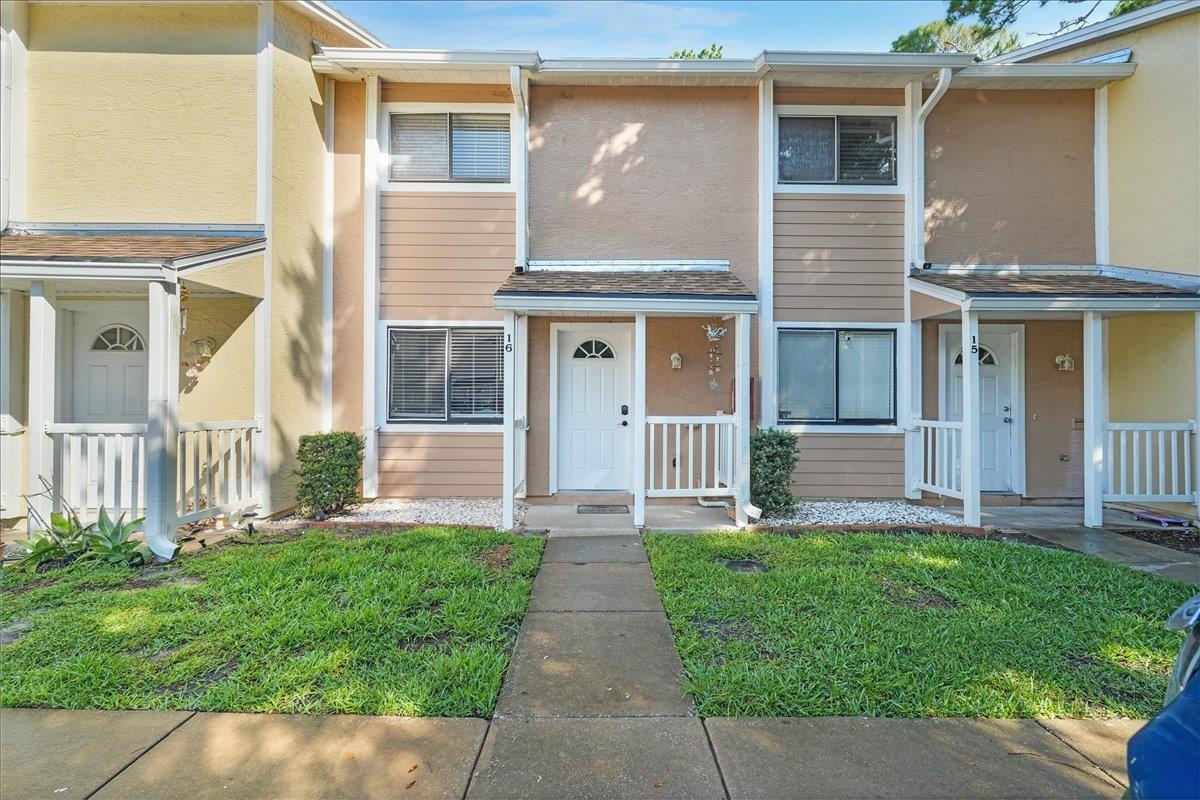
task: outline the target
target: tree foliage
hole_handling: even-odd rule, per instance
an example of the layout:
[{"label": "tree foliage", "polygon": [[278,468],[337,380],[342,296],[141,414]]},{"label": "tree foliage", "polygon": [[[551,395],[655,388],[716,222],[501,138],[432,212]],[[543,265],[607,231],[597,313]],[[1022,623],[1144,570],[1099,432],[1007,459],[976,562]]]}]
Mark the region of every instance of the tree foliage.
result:
[{"label": "tree foliage", "polygon": [[[1036,2],[1040,8],[1045,6],[1052,0],[948,0],[946,22],[957,23],[969,18],[976,18],[987,31],[996,32],[1015,23],[1022,10],[1032,2]],[[1053,0],[1057,3],[1070,7],[1075,16],[1061,21],[1059,29],[1050,33],[1059,33],[1079,27],[1089,22],[1092,15],[1099,7],[1099,0]],[[1109,16],[1119,16],[1151,5],[1159,0],[1120,0]]]},{"label": "tree foliage", "polygon": [[901,53],[971,53],[983,59],[991,58],[1020,47],[1020,39],[1017,33],[1004,29],[992,31],[985,25],[977,23],[950,23],[943,20],[937,20],[913,29],[894,40],[890,51]]},{"label": "tree foliage", "polygon": [[723,45],[714,42],[708,46],[703,48],[698,52],[693,49],[676,50],[671,53],[670,58],[677,59],[691,59],[714,60],[723,58]]}]

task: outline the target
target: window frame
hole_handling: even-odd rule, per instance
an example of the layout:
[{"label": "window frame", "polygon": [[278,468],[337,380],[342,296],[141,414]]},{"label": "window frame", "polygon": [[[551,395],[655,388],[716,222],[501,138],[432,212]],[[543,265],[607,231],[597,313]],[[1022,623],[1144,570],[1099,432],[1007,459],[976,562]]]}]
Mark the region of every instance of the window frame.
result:
[{"label": "window frame", "polygon": [[[378,184],[381,192],[472,192],[515,192],[513,177],[518,165],[520,128],[516,123],[516,108],[514,104],[498,103],[431,103],[381,102],[379,108],[377,139],[379,147]],[[396,114],[456,114],[494,114],[507,116],[509,131],[509,174],[507,180],[460,180],[454,179],[409,181],[391,179],[392,154],[391,149],[391,115]],[[447,145],[452,149],[452,133],[448,127],[451,138]]]},{"label": "window frame", "polygon": [[[780,194],[880,194],[903,196],[908,194],[908,167],[909,155],[907,151],[909,124],[909,113],[905,104],[882,106],[777,105],[775,105],[772,126],[773,178],[774,192]],[[802,183],[781,181],[779,151],[780,143],[780,119],[790,117],[813,117],[822,118],[857,117],[894,117],[896,126],[896,182],[892,184],[870,184],[838,183],[836,170],[838,149],[837,125],[835,120],[835,174],[833,182]]]},{"label": "window frame", "polygon": [[[382,431],[417,433],[435,433],[458,432],[491,433],[502,431],[505,411],[501,411],[500,416],[477,419],[451,417],[449,409],[450,335],[446,335],[445,400],[446,417],[442,420],[423,418],[391,418],[390,413],[390,330],[482,330],[493,331],[500,335],[503,352],[503,324],[495,321],[478,321],[380,320],[377,330],[376,365],[376,415],[378,428]],[[501,385],[507,378],[501,372]]]},{"label": "window frame", "polygon": [[830,420],[791,418],[780,418],[777,401],[775,426],[791,430],[804,429],[833,433],[871,433],[880,432],[893,433],[899,431],[901,392],[899,368],[900,349],[903,345],[898,324],[850,323],[831,324],[794,323],[777,326],[775,348],[777,381],[782,372],[779,362],[780,340],[785,332],[829,333],[833,335],[836,343],[839,335],[843,333],[889,333],[892,338],[892,371],[891,380],[893,417],[889,418],[868,419],[864,418],[842,419],[840,415],[840,347],[834,346],[834,418]]}]

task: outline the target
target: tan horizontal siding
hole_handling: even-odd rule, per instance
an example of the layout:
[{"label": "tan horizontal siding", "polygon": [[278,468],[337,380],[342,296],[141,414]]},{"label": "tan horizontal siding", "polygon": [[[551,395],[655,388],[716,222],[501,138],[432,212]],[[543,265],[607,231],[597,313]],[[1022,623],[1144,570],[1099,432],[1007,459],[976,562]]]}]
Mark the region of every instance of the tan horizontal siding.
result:
[{"label": "tan horizontal siding", "polygon": [[498,497],[500,492],[502,460],[502,438],[500,433],[483,432],[407,433],[385,431],[379,434],[379,488],[381,497]]},{"label": "tan horizontal siding", "polygon": [[776,319],[782,322],[828,321],[833,322],[890,322],[903,320],[904,197],[889,195],[802,195],[780,194],[775,196],[773,221]]},{"label": "tan horizontal siding", "polygon": [[492,308],[492,295],[511,270],[515,256],[515,195],[504,193],[386,193],[381,194],[380,263],[380,316],[385,320],[498,320],[501,315]]},{"label": "tan horizontal siding", "polygon": [[793,475],[793,491],[797,497],[896,498],[903,496],[904,469],[904,440],[902,435],[883,435],[801,434],[800,439],[800,457]]}]

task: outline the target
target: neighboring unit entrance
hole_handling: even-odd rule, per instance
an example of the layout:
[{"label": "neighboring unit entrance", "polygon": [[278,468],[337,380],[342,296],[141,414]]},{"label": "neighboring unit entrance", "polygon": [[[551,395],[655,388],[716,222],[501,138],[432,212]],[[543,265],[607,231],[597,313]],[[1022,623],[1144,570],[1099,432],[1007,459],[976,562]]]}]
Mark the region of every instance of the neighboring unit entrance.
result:
[{"label": "neighboring unit entrance", "polygon": [[145,422],[147,418],[147,353],[145,335],[148,325],[148,311],[145,303],[99,302],[94,304],[99,310],[81,310],[74,312],[74,354],[73,377],[74,389],[72,422],[120,423]]},{"label": "neighboring unit entrance", "polygon": [[561,324],[552,326],[556,355],[552,370],[552,384],[557,387],[556,418],[552,424],[552,450],[555,456],[556,490],[576,491],[603,490],[629,491],[631,487],[632,363],[632,332],[627,324]]},{"label": "neighboring unit entrance", "polygon": [[[998,492],[1013,492],[1021,490],[1018,472],[1023,451],[1018,442],[1020,419],[1017,402],[1022,396],[1020,361],[1023,357],[1022,326],[1008,325],[980,325],[980,349],[976,356],[979,361],[981,451],[981,491]],[[963,357],[960,326],[942,326],[940,362],[942,370],[941,397],[942,419],[961,422],[963,416]]]}]

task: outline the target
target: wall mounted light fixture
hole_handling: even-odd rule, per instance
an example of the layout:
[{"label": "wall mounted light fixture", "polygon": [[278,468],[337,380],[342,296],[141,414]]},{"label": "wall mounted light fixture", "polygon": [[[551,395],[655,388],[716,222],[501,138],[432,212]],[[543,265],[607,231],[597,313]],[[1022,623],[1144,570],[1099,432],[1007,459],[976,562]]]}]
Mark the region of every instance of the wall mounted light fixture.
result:
[{"label": "wall mounted light fixture", "polygon": [[682,358],[681,354],[677,352],[673,352],[670,357],[671,363],[671,369],[678,370],[682,368]]},{"label": "wall mounted light fixture", "polygon": [[1068,354],[1058,354],[1054,360],[1059,371],[1075,371],[1075,359]]}]

